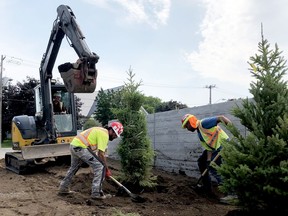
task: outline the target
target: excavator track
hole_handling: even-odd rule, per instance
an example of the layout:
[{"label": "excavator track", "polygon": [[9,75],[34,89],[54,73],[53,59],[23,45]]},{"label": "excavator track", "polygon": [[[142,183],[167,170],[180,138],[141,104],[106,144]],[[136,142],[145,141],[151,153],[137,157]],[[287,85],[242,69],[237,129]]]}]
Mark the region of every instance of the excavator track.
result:
[{"label": "excavator track", "polygon": [[22,156],[21,152],[7,152],[5,155],[5,163],[6,169],[18,174],[22,175],[23,174],[27,173],[28,168],[30,163],[31,163],[31,160],[25,160]]},{"label": "excavator track", "polygon": [[23,156],[23,152],[7,152],[5,155],[5,168],[8,170],[20,175],[30,174],[38,171],[44,168],[48,165],[48,166],[53,164],[55,165],[70,164],[70,155],[66,155],[55,157],[36,158],[32,159],[24,159]]}]

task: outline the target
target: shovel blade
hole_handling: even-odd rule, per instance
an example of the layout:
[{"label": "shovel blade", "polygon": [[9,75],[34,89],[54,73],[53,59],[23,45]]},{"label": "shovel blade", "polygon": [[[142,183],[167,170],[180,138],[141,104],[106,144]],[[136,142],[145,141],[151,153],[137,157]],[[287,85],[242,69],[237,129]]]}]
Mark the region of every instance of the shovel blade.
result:
[{"label": "shovel blade", "polygon": [[146,202],[147,199],[135,194],[130,194],[131,200],[136,203],[142,203]]}]

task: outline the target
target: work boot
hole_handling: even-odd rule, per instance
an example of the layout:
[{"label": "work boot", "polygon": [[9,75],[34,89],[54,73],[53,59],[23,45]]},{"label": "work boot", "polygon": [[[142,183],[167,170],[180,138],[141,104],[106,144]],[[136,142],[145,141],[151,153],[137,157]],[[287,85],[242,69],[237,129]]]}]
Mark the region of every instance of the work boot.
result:
[{"label": "work boot", "polygon": [[109,194],[104,195],[102,192],[101,194],[93,195],[91,195],[91,199],[96,200],[102,200],[110,198],[112,198],[112,196],[113,195]]},{"label": "work boot", "polygon": [[69,195],[70,194],[77,193],[74,191],[72,191],[68,189],[62,189],[60,188],[58,192],[58,195],[63,196]]},{"label": "work boot", "polygon": [[58,193],[59,196],[66,196],[70,194],[77,193],[75,191],[67,190],[59,190]]},{"label": "work boot", "polygon": [[233,205],[237,204],[238,198],[238,196],[236,195],[230,195],[232,194],[228,195],[224,197],[220,198],[220,203],[226,204]]}]

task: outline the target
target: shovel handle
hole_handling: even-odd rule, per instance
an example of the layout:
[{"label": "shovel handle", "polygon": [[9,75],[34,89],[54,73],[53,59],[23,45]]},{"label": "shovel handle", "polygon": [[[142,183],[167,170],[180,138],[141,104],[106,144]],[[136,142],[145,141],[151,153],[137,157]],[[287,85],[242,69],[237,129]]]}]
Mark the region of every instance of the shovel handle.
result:
[{"label": "shovel handle", "polygon": [[[218,153],[211,162],[214,162],[219,158],[220,154]],[[203,172],[201,175],[202,178],[208,171],[208,166]]]},{"label": "shovel handle", "polygon": [[132,194],[132,192],[123,185],[113,177],[112,176],[108,177],[113,181],[119,186],[125,190],[128,194]]},{"label": "shovel handle", "polygon": [[[203,172],[197,182],[196,184],[197,186],[208,171],[208,166]],[[214,162],[219,158],[220,154],[221,153],[218,153],[211,162]]]}]

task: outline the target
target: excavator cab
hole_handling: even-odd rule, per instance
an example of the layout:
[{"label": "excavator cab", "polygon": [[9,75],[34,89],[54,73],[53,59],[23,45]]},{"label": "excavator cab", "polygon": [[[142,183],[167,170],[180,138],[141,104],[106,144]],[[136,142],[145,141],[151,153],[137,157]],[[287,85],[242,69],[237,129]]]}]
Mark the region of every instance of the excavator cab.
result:
[{"label": "excavator cab", "polygon": [[[76,109],[76,104],[74,98],[74,94],[67,91],[66,87],[62,84],[55,84],[51,83],[51,100],[52,98],[51,106],[49,103],[48,107],[52,107],[51,109],[53,113],[52,118],[53,123],[54,121],[53,128],[57,138],[61,137],[65,137],[74,136],[77,134]],[[42,103],[41,96],[41,86],[39,85],[34,88],[35,93],[35,97],[36,111],[35,116],[39,119],[43,119],[43,111],[44,107]]]}]

